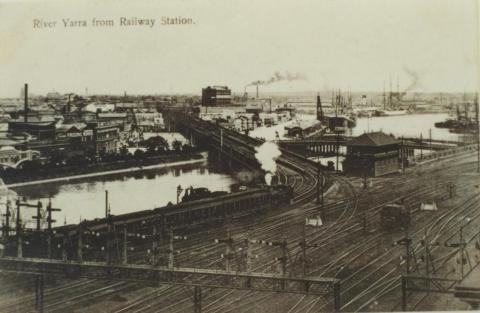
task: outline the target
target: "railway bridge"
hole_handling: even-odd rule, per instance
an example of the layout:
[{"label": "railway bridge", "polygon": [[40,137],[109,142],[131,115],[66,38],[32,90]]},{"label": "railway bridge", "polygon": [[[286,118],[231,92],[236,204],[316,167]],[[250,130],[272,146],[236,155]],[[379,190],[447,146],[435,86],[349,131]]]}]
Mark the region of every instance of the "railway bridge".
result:
[{"label": "railway bridge", "polygon": [[[337,154],[342,155],[345,153],[343,148],[355,137],[339,135],[337,136],[325,136],[300,140],[289,139],[279,140],[278,143],[282,147],[306,157],[321,156],[332,156]],[[463,145],[462,143],[440,140],[424,140],[420,138],[402,138],[400,141],[400,148],[403,152],[404,155],[413,155],[413,150],[440,151],[451,149]]]},{"label": "railway bridge", "polygon": [[170,111],[166,116],[168,123],[173,124],[176,129],[180,132],[194,144],[206,147],[213,153],[211,155],[216,156],[218,160],[223,161],[231,168],[234,162],[250,169],[259,169],[260,165],[255,157],[255,146],[259,145],[263,142],[203,120],[194,117],[183,112]]}]

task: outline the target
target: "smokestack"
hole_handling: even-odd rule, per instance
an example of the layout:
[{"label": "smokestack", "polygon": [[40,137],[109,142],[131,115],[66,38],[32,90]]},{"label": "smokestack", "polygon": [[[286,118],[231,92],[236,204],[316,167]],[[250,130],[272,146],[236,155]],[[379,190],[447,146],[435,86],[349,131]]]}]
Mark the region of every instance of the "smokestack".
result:
[{"label": "smokestack", "polygon": [[322,121],[323,121],[324,117],[323,112],[321,101],[319,93],[317,93],[317,120]]},{"label": "smokestack", "polygon": [[28,84],[25,84],[24,89],[24,122],[28,122],[28,103]]},{"label": "smokestack", "polygon": [[259,86],[257,83],[256,88],[256,97],[258,100],[259,96]]}]

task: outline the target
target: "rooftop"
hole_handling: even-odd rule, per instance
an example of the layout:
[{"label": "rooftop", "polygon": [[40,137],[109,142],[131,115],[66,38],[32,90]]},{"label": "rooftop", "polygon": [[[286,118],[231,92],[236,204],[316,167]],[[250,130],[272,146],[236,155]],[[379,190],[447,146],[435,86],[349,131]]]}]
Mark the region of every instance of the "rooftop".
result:
[{"label": "rooftop", "polygon": [[349,146],[383,146],[387,145],[398,144],[398,141],[393,137],[389,136],[382,132],[373,132],[369,133],[366,133],[360,136],[355,138],[346,144]]}]

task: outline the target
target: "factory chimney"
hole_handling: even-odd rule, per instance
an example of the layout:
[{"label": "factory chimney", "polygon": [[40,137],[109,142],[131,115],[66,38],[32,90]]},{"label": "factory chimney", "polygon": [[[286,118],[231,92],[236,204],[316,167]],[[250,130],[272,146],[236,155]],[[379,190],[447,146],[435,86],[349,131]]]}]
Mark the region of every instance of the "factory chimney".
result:
[{"label": "factory chimney", "polygon": [[28,84],[25,84],[24,89],[24,121],[25,123],[28,122]]},{"label": "factory chimney", "polygon": [[319,121],[323,121],[324,117],[323,112],[322,105],[319,93],[317,93],[317,120]]},{"label": "factory chimney", "polygon": [[256,99],[260,98],[259,97],[259,87],[257,83],[256,88]]}]

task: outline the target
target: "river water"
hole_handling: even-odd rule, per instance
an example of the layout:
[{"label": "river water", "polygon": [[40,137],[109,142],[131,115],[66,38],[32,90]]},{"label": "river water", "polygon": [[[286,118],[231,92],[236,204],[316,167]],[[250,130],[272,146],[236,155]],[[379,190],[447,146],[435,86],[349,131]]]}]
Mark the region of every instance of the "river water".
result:
[{"label": "river water", "polygon": [[[149,170],[142,172],[111,175],[67,182],[44,183],[40,185],[36,185],[14,188],[18,195],[30,202],[40,200],[46,203],[51,196],[54,207],[63,209],[56,215],[57,223],[76,223],[81,219],[90,219],[104,217],[105,211],[105,190],[109,190],[109,200],[112,214],[118,214],[164,206],[169,202],[176,202],[176,190],[178,185],[199,187],[206,187],[213,191],[229,191],[230,185],[237,181],[231,173],[222,172],[205,160],[197,163]],[[357,119],[357,125],[353,130],[353,135],[359,135],[368,131],[383,131],[387,133],[392,133],[396,136],[419,137],[421,133],[426,140],[431,129],[432,139],[458,140],[459,135],[450,133],[445,129],[436,129],[433,123],[446,119],[448,114],[421,114],[398,116],[363,118]],[[261,127],[251,132],[251,136],[265,138],[270,141],[275,138],[275,130],[282,138],[284,128],[286,124],[269,127]],[[34,215],[33,209],[26,209],[24,216],[27,220]],[[313,115],[303,115],[302,119],[315,119]],[[0,204],[0,211],[4,212],[4,206]],[[334,161],[334,157],[327,160]],[[326,163],[327,159],[322,161]]]},{"label": "river water", "polygon": [[[20,197],[24,197],[29,202],[33,203],[39,200],[47,204],[48,198],[52,197],[52,207],[61,208],[62,212],[54,213],[58,225],[65,223],[77,223],[81,219],[93,219],[105,216],[105,190],[108,190],[111,213],[115,215],[163,206],[170,202],[175,203],[177,195],[177,186],[181,185],[183,189],[190,186],[208,188],[212,191],[230,191],[230,185],[236,182],[235,178],[219,171],[205,160],[199,162],[164,168],[152,169],[141,172],[111,175],[78,180],[67,182],[56,182],[12,188]],[[25,209],[23,216],[27,221],[34,214],[36,209]],[[4,207],[0,205],[0,210],[4,212]]]},{"label": "river water", "polygon": [[[388,134],[392,134],[398,137],[415,137],[419,138],[421,133],[424,139],[428,139],[431,131],[432,139],[439,139],[457,141],[462,135],[451,133],[447,129],[435,128],[434,123],[446,120],[449,116],[445,113],[432,113],[430,114],[409,114],[405,115],[363,118],[358,118],[356,127],[352,129],[352,135],[357,136],[367,132],[382,131]],[[260,127],[250,132],[250,136],[255,137],[264,138],[268,140],[274,140],[277,132],[281,139],[285,138],[285,126],[293,125],[297,122],[293,120],[286,123],[269,127]],[[297,118],[303,120],[313,120],[316,118],[314,115],[298,114]]]}]

